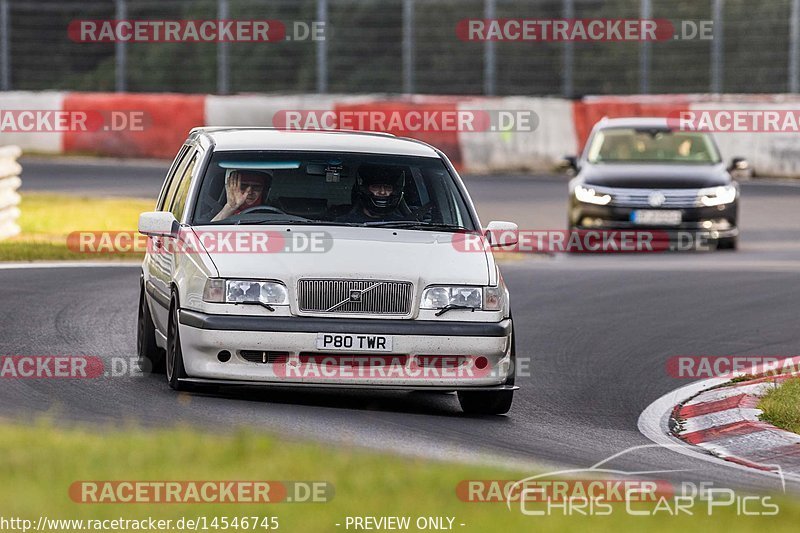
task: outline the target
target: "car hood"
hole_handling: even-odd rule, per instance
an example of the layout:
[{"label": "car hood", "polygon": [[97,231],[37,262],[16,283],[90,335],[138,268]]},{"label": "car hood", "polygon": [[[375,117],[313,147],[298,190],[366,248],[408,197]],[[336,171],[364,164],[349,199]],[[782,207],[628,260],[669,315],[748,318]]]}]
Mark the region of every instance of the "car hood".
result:
[{"label": "car hood", "polygon": [[588,185],[628,188],[657,188],[661,189],[680,188],[688,189],[710,187],[728,184],[732,179],[723,164],[711,165],[679,165],[667,164],[663,165],[645,164],[597,164],[584,166],[578,177]]},{"label": "car hood", "polygon": [[[206,226],[194,229],[195,233],[214,232],[221,234],[228,232],[266,232],[270,239],[277,238],[273,242],[283,245],[279,251],[259,252],[240,252],[216,251],[206,246],[209,255],[217,269],[219,276],[224,278],[271,279],[282,281],[292,288],[300,278],[322,278],[374,279],[412,281],[418,288],[431,284],[458,284],[487,285],[489,281],[489,259],[485,251],[465,252],[462,246],[452,243],[456,234],[445,232],[419,231],[355,227],[324,226],[272,226]],[[301,248],[304,237],[312,240],[322,252],[286,251],[288,243],[295,242],[294,250]]]}]

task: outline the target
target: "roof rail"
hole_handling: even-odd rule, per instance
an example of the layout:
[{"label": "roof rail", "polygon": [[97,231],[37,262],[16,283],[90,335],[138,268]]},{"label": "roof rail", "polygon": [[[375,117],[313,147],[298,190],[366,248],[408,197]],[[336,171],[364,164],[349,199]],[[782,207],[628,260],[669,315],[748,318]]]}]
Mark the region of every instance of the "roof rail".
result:
[{"label": "roof rail", "polygon": [[211,133],[221,131],[238,130],[236,131],[247,130],[261,130],[282,131],[303,132],[326,133],[342,133],[386,137],[396,137],[395,135],[387,132],[370,131],[362,130],[334,129],[306,130],[302,129],[260,126],[203,126],[190,129],[190,134]]}]

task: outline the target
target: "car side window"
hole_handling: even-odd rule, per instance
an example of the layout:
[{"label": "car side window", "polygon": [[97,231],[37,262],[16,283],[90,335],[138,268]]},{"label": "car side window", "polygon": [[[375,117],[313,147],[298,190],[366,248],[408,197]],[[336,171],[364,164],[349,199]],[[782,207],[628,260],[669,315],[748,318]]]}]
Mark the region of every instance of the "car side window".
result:
[{"label": "car side window", "polygon": [[172,211],[172,206],[173,206],[176,194],[187,166],[190,162],[195,151],[196,150],[190,148],[185,155],[183,159],[177,167],[169,185],[167,192],[165,196],[162,210],[167,211]]},{"label": "car side window", "polygon": [[158,199],[156,210],[161,211],[165,210],[165,206],[169,206],[168,198],[170,189],[180,166],[190,149],[189,146],[184,145],[179,152],[174,161],[166,178]]},{"label": "car side window", "polygon": [[184,212],[193,173],[198,160],[199,155],[197,151],[194,151],[187,163],[183,168],[180,175],[176,175],[177,186],[175,196],[170,206],[170,210],[178,221],[180,220]]}]

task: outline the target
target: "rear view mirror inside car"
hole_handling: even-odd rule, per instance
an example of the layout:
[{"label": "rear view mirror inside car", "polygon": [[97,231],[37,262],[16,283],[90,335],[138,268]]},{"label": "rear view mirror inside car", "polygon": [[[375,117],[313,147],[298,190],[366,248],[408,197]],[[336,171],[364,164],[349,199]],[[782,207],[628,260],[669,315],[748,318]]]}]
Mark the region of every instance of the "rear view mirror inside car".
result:
[{"label": "rear view mirror inside car", "polygon": [[342,176],[347,176],[347,171],[341,161],[336,160],[325,163],[310,163],[306,165],[306,175],[325,176],[327,182],[339,182]]}]

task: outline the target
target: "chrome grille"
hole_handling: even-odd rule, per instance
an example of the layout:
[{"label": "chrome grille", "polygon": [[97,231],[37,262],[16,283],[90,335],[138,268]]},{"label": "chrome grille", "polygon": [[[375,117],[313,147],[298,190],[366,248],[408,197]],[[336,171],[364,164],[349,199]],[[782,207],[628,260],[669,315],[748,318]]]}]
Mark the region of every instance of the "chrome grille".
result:
[{"label": "chrome grille", "polygon": [[[606,193],[611,195],[611,200],[610,205],[629,207],[656,208],[688,208],[698,206],[698,189],[638,189],[616,188],[594,188],[600,194]],[[660,204],[654,206],[650,202],[650,198],[653,193],[661,195],[662,200]]]},{"label": "chrome grille", "polygon": [[299,280],[298,285],[298,302],[300,310],[306,312],[403,315],[411,313],[412,286],[411,282],[372,280]]}]

